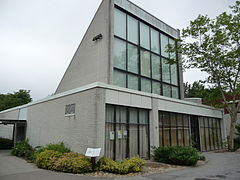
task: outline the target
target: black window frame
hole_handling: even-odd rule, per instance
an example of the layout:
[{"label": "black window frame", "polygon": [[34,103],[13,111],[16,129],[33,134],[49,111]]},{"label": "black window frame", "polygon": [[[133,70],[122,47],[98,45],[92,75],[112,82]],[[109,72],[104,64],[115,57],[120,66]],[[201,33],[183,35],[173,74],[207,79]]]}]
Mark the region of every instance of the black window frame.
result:
[{"label": "black window frame", "polygon": [[[116,67],[113,67],[113,71],[119,71],[126,74],[126,88],[130,88],[128,86],[128,75],[130,74],[134,75],[138,77],[138,90],[142,92],[141,85],[141,78],[145,78],[151,81],[151,93],[153,93],[153,82],[157,82],[160,83],[160,95],[163,95],[163,84],[169,85],[170,87],[170,97],[174,98],[173,95],[172,91],[172,87],[174,87],[178,89],[178,98],[176,99],[181,99],[180,86],[179,68],[179,64],[177,64],[177,79],[178,85],[171,84],[171,67],[169,64],[170,79],[170,83],[164,82],[162,80],[162,60],[163,58],[167,59],[170,57],[165,57],[161,55],[161,34],[163,34],[168,37],[168,42],[169,44],[169,39],[171,39],[176,42],[174,38],[164,32],[160,30],[143,20],[139,18],[133,14],[120,7],[116,5],[114,5],[115,8],[125,13],[126,15],[126,39],[120,37],[114,34],[114,40],[116,39],[115,38],[126,42],[126,70],[120,69]],[[138,74],[128,71],[128,44],[130,44],[136,46],[138,50]],[[138,21],[138,44],[136,44],[128,40],[128,16],[130,16]],[[141,75],[141,49],[150,53],[150,77],[148,77]],[[140,23],[142,23],[148,26],[149,30],[149,36],[150,50],[145,48],[140,45]],[[160,57],[160,80],[153,79],[152,76],[152,54],[153,54]],[[152,29],[156,30],[159,34],[159,54],[153,51],[152,52],[151,41],[151,29]],[[176,58],[178,58],[178,54],[176,51]]]}]

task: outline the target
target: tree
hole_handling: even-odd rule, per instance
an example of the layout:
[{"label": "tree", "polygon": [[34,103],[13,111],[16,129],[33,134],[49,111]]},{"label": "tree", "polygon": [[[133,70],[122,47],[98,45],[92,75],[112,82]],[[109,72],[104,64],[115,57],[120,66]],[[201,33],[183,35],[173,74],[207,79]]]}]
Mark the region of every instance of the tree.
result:
[{"label": "tree", "polygon": [[[195,81],[192,85],[187,83],[185,83],[185,88],[187,88],[187,90],[185,90],[185,97],[187,98],[191,98],[195,97],[202,98],[202,103],[206,105],[212,106],[218,108],[223,108],[224,106],[224,105],[221,94],[220,89],[217,87],[205,87],[205,85],[200,81]],[[224,93],[228,94],[225,92],[224,92]],[[228,98],[229,100],[229,97]]]},{"label": "tree", "polygon": [[18,106],[26,104],[32,101],[32,98],[30,96],[30,91],[28,90],[19,90],[18,92],[14,92],[12,95],[12,93],[4,94],[0,94],[0,111],[1,111]]},{"label": "tree", "polygon": [[[199,15],[195,20],[190,22],[190,24],[187,28],[182,30],[182,39],[178,40],[175,47],[169,45],[168,50],[170,52],[178,51],[182,56],[181,63],[184,68],[197,68],[208,74],[208,76],[205,82],[211,84],[220,90],[220,91],[225,107],[229,113],[231,118],[231,122],[229,140],[229,149],[233,149],[233,141],[237,117],[237,113],[240,108],[239,93],[240,95],[240,35],[239,31],[240,27],[240,1],[237,0],[233,6],[230,5],[231,13],[224,12],[216,17],[215,19],[211,19],[206,15]],[[230,104],[227,97],[230,94],[232,98]],[[174,63],[175,60],[171,59],[169,63]]]}]

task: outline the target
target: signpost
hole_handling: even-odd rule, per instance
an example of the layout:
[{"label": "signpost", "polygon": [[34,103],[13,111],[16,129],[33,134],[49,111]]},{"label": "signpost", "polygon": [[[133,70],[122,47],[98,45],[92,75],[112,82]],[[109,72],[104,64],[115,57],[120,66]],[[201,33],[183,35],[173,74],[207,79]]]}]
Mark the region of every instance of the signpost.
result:
[{"label": "signpost", "polygon": [[85,156],[90,157],[91,157],[92,166],[92,170],[95,171],[96,159],[96,157],[100,156],[101,148],[87,148],[87,150],[85,154]]}]

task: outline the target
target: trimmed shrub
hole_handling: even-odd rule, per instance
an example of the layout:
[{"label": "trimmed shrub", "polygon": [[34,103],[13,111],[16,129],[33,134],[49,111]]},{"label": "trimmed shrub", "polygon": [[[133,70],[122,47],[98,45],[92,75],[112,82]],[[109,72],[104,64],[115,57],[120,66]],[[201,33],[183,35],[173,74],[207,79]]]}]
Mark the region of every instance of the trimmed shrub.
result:
[{"label": "trimmed shrub", "polygon": [[102,157],[97,163],[97,169],[100,171],[108,172],[112,173],[121,174],[126,174],[131,173],[138,172],[142,171],[142,167],[145,163],[145,161],[140,158],[136,157],[130,158],[132,159],[127,159],[121,162],[118,162],[106,157]]},{"label": "trimmed shrub", "polygon": [[53,144],[49,144],[45,146],[42,150],[50,150],[57,151],[61,153],[64,153],[71,152],[70,148],[66,147],[63,142],[58,142],[60,143]]},{"label": "trimmed shrub", "polygon": [[62,155],[61,157],[56,160],[53,166],[53,169],[57,171],[72,173],[86,173],[92,171],[92,165],[89,159],[83,155],[78,153],[69,152]]},{"label": "trimmed shrub", "polygon": [[46,169],[53,170],[53,166],[55,162],[58,158],[62,156],[62,153],[57,151],[51,150],[46,150],[42,152],[37,155],[36,160],[36,165],[40,168]]},{"label": "trimmed shrub", "polygon": [[200,158],[198,153],[196,149],[192,147],[174,146],[172,147],[163,147],[155,148],[153,151],[153,155],[155,160],[159,162],[171,164],[180,165],[193,166],[197,164],[197,162],[199,159]]},{"label": "trimmed shrub", "polygon": [[12,140],[5,138],[0,137],[0,149],[11,149],[13,146],[13,140]]},{"label": "trimmed shrub", "polygon": [[13,155],[20,157],[25,157],[26,155],[29,151],[33,151],[33,150],[32,146],[27,142],[29,142],[28,138],[27,140],[21,141],[16,143],[11,152]]},{"label": "trimmed shrub", "polygon": [[125,160],[121,163],[125,166],[128,166],[128,171],[131,172],[140,172],[142,171],[142,167],[145,163],[146,162],[142,159],[138,157],[134,157],[127,160]]},{"label": "trimmed shrub", "polygon": [[102,157],[102,159],[101,157],[97,163],[97,170],[102,171],[108,172],[115,173],[118,166],[118,163],[115,161],[111,159],[106,157]]}]

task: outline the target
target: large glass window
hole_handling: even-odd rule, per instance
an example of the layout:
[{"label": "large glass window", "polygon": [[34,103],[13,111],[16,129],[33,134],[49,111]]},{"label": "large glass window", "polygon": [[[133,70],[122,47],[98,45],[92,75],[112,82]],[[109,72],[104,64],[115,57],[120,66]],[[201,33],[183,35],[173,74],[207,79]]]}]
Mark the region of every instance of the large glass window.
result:
[{"label": "large glass window", "polygon": [[148,114],[149,114],[148,110],[133,108],[123,107],[119,106],[107,105],[106,108],[106,117],[105,140],[105,156],[111,158],[115,160],[122,160],[126,158],[130,158],[135,156],[139,156],[145,159],[149,159],[149,123]]},{"label": "large glass window", "polygon": [[162,60],[162,81],[165,82],[170,83],[171,82],[170,75],[170,65],[166,59],[164,57]]},{"label": "large glass window", "polygon": [[164,84],[163,85],[163,96],[171,97],[171,86]]},{"label": "large glass window", "polygon": [[159,82],[153,81],[152,83],[152,87],[153,93],[160,95],[161,95],[161,84]]},{"label": "large glass window", "polygon": [[150,53],[147,51],[141,50],[141,75],[149,77],[151,77],[150,66],[151,62],[150,61]]},{"label": "large glass window", "polygon": [[150,36],[149,30],[149,26],[145,25],[144,23],[140,23],[140,45],[145,48],[148,49],[150,49],[150,39],[149,34]]},{"label": "large glass window", "polygon": [[178,77],[177,64],[172,64],[171,67],[171,84],[176,85],[178,85]]},{"label": "large glass window", "polygon": [[207,151],[221,149],[222,147],[221,129],[220,126],[220,119],[213,118],[207,117],[199,117],[200,130],[201,136],[201,150],[203,151]]},{"label": "large glass window", "polygon": [[[113,62],[113,84],[119,86],[128,88],[166,96],[174,98],[180,98],[179,89],[180,89],[178,79],[178,66],[175,64],[172,65],[168,64],[169,53],[165,52],[168,44],[174,45],[175,41],[172,37],[165,35],[154,27],[143,22],[127,13],[123,12],[116,6],[114,14],[114,37]],[[177,58],[177,53],[172,53],[171,57]]]},{"label": "large glass window", "polygon": [[122,38],[126,39],[126,14],[121,11],[117,9],[115,9],[114,14],[114,29],[115,35],[116,35]]},{"label": "large glass window", "polygon": [[126,87],[126,74],[120,71],[115,70],[114,72],[113,79],[113,84],[121,87]]},{"label": "large glass window", "polygon": [[138,44],[138,21],[130,16],[128,16],[128,41],[129,41],[133,43]]},{"label": "large glass window", "polygon": [[[175,47],[175,41],[173,39],[169,38],[169,44],[173,47]],[[170,56],[170,58],[175,60],[176,58],[176,52],[172,53],[171,51]]]},{"label": "large glass window", "polygon": [[167,51],[168,41],[168,37],[162,34],[161,35],[161,55],[168,58],[169,57],[169,53]]},{"label": "large glass window", "polygon": [[159,32],[153,29],[151,29],[151,50],[156,53],[159,54],[160,53],[160,49],[159,36]]},{"label": "large glass window", "polygon": [[126,70],[126,42],[123,41],[118,39],[115,39],[114,48],[114,67],[121,69]]},{"label": "large glass window", "polygon": [[151,93],[151,81],[150,80],[145,78],[141,78],[141,90],[145,92]]},{"label": "large glass window", "polygon": [[188,121],[189,119],[189,115],[184,115],[176,113],[165,112],[159,111],[159,134],[160,132],[159,138],[160,142],[160,146],[189,146],[190,137],[189,130],[189,125]]},{"label": "large glass window", "polygon": [[128,70],[129,72],[133,72],[137,74],[138,74],[139,70],[139,66],[138,62],[139,64],[138,55],[138,50],[136,46],[129,44],[128,45]]},{"label": "large glass window", "polygon": [[132,89],[137,90],[139,89],[138,76],[132,75],[133,74],[128,74],[128,88]]},{"label": "large glass window", "polygon": [[172,85],[172,97],[178,99],[179,97],[179,89],[177,87],[173,87]]},{"label": "large glass window", "polygon": [[161,79],[161,75],[160,71],[161,73],[161,68],[160,57],[156,55],[152,54],[152,76],[153,79],[159,80]]}]

